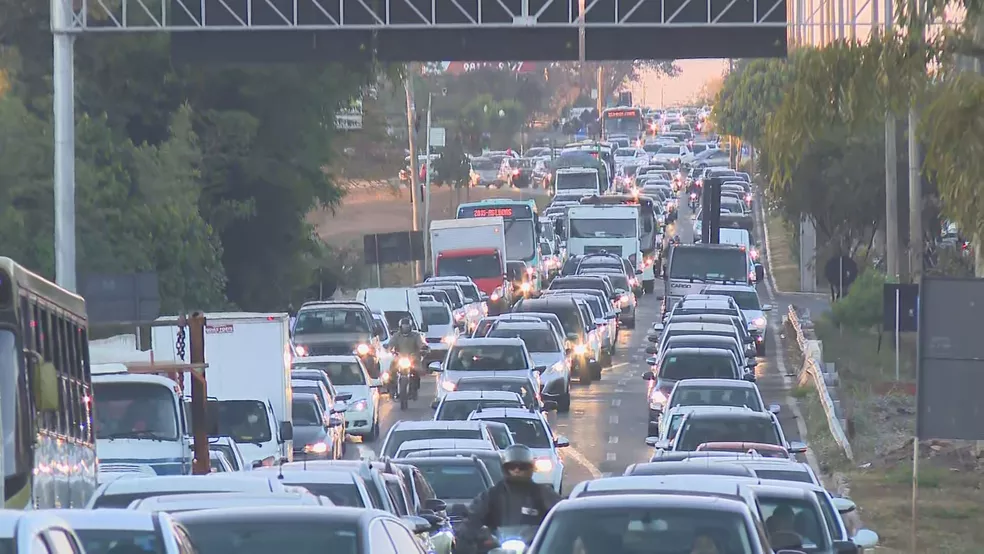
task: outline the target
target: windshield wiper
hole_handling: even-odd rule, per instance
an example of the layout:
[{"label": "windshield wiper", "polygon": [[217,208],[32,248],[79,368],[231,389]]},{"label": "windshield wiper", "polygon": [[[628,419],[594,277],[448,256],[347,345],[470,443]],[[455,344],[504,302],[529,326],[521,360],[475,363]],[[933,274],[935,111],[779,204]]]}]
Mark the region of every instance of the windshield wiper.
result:
[{"label": "windshield wiper", "polygon": [[156,432],[144,430],[144,431],[131,430],[131,431],[120,432],[114,433],[101,437],[110,440],[125,438],[144,439],[149,439],[159,441],[173,440],[163,436]]}]

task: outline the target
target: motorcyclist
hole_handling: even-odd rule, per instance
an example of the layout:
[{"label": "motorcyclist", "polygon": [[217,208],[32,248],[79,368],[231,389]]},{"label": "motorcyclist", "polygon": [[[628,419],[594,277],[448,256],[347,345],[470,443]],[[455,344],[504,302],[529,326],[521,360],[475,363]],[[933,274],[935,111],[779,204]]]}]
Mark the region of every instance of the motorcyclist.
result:
[{"label": "motorcyclist", "polygon": [[399,355],[393,359],[389,369],[390,377],[390,383],[396,384],[399,356],[409,356],[413,364],[413,378],[418,386],[424,354],[429,350],[422,335],[413,329],[410,317],[404,317],[399,321],[398,330],[390,339],[390,349]]},{"label": "motorcyclist", "polygon": [[494,541],[488,540],[488,533],[503,527],[529,527],[535,530],[542,522],[551,508],[561,500],[551,487],[534,483],[533,478],[535,458],[529,447],[521,444],[514,444],[502,451],[502,464],[504,479],[473,499],[468,509],[468,515],[459,534],[460,545],[459,554],[479,554],[495,547]]}]

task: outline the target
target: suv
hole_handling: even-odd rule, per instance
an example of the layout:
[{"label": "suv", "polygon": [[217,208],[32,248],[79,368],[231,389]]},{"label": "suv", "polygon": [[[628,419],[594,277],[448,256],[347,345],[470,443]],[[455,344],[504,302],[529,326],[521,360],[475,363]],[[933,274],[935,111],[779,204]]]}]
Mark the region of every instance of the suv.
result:
[{"label": "suv", "polygon": [[294,340],[296,355],[302,356],[348,355],[354,354],[360,357],[372,378],[379,378],[381,364],[379,359],[380,345],[380,338],[375,328],[373,314],[365,304],[352,301],[315,301],[305,303],[298,312],[294,328]]}]

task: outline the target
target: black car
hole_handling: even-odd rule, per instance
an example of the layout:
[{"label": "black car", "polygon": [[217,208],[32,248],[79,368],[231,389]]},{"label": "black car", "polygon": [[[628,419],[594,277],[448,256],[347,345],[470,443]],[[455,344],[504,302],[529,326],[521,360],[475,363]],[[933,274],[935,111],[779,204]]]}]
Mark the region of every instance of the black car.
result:
[{"label": "black car", "polygon": [[298,312],[292,331],[292,336],[295,347],[295,354],[299,356],[350,355],[355,353],[363,360],[371,377],[378,378],[380,369],[377,351],[380,347],[378,335],[374,327],[372,313],[365,304],[353,301],[316,301],[304,303]]},{"label": "black car", "polygon": [[513,186],[520,188],[530,188],[533,184],[533,175],[535,163],[535,159],[523,158],[506,158],[503,163],[502,168],[509,175],[503,175],[503,180]]},{"label": "black car", "polygon": [[507,391],[517,393],[523,400],[524,405],[528,407],[532,406],[537,409],[543,410],[544,406],[540,393],[536,388],[535,383],[527,377],[509,376],[467,376],[459,379],[456,385],[456,391]]},{"label": "black car", "polygon": [[[594,359],[591,350],[587,347],[589,329],[593,328],[593,322],[589,322],[580,308],[576,299],[570,296],[554,296],[531,299],[521,299],[512,309],[513,313],[534,312],[552,313],[559,318],[567,339],[573,352],[574,372],[579,376],[581,384],[589,384],[601,370],[600,360]],[[556,278],[555,282],[563,278]],[[577,353],[583,351],[582,355]]]},{"label": "black car", "polygon": [[[460,513],[474,498],[494,485],[495,481],[489,472],[487,464],[476,456],[463,456],[452,454],[442,456],[411,457],[395,460],[402,465],[412,465],[421,473],[431,489],[435,497],[445,503],[447,512],[454,514]],[[457,518],[452,516],[452,526]],[[422,454],[431,454],[427,450]],[[498,454],[493,452],[494,456],[498,458]]]}]

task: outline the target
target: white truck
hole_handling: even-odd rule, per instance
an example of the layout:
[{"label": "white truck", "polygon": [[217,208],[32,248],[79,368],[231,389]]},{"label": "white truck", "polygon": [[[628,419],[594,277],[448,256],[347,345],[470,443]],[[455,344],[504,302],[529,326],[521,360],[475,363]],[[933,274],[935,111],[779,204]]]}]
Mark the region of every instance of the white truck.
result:
[{"label": "white truck", "polygon": [[488,296],[490,313],[501,313],[507,311],[512,304],[511,287],[506,278],[506,243],[503,217],[486,217],[431,221],[430,242],[434,276],[469,276],[483,294]]},{"label": "white truck", "polygon": [[188,437],[190,429],[186,422],[179,383],[164,375],[129,372],[127,363],[172,363],[173,359],[155,359],[152,352],[138,350],[136,335],[121,335],[108,338],[89,341],[97,452],[99,456],[99,481],[104,482],[116,476],[136,473],[151,475],[191,475],[193,457]]},{"label": "white truck", "polygon": [[[239,446],[248,465],[274,465],[293,458],[292,398],[290,386],[290,373],[294,355],[289,337],[289,318],[287,313],[242,313],[206,313],[205,347],[206,377],[210,426],[221,436],[231,436]],[[176,349],[178,330],[176,317],[170,316],[157,320],[174,325],[153,327],[152,338],[155,354],[171,360],[181,360]],[[183,375],[183,392],[190,396],[192,376],[187,373]],[[189,361],[190,353],[186,330],[184,361]]]},{"label": "white truck", "polygon": [[571,167],[569,168],[561,168],[556,170],[554,187],[556,195],[572,195],[589,196],[600,195],[607,190],[607,186],[603,186],[601,178],[598,170],[593,168],[583,167]]},{"label": "white truck", "polygon": [[567,253],[579,255],[606,252],[618,255],[628,260],[636,268],[642,257],[639,234],[640,232],[639,207],[635,205],[597,205],[595,206],[573,206],[568,209],[567,218]]}]

